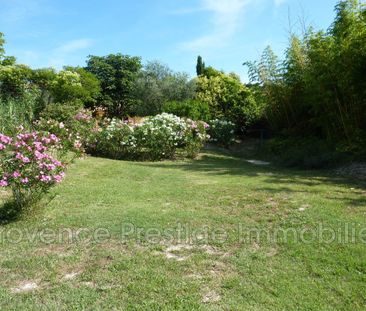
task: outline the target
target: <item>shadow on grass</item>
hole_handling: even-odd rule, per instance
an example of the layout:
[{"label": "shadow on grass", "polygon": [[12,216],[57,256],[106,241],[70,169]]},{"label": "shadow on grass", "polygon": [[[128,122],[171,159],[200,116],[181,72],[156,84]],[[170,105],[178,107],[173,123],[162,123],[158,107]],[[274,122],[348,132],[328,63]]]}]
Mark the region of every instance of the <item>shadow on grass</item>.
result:
[{"label": "shadow on grass", "polygon": [[[348,195],[351,188],[366,190],[366,185],[365,181],[357,180],[340,176],[328,170],[300,170],[278,167],[273,165],[263,166],[254,165],[246,161],[248,158],[236,155],[227,150],[212,150],[206,150],[200,158],[192,161],[183,161],[164,163],[165,162],[149,163],[140,163],[138,165],[171,169],[176,169],[202,173],[211,176],[223,176],[227,175],[234,176],[261,177],[260,183],[264,183],[257,189],[274,193],[283,192],[297,192],[312,193],[323,192],[314,187],[324,185],[330,185],[347,186],[345,190],[337,190],[337,193]],[[366,205],[366,195],[356,200],[352,200],[352,204],[359,206]],[[292,186],[304,186],[303,190]]]},{"label": "shadow on grass", "polygon": [[0,207],[0,225],[4,225],[18,220],[21,218],[22,214],[22,210],[14,201],[10,200],[6,202],[1,206]]}]

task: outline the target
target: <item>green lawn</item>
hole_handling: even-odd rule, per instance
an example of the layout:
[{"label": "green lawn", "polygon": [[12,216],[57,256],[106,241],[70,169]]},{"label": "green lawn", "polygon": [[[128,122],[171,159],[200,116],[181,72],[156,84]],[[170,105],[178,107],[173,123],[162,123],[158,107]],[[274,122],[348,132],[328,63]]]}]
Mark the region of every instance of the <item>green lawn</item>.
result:
[{"label": "green lawn", "polygon": [[[195,161],[148,163],[136,163],[94,158],[79,160],[70,167],[66,181],[52,191],[47,206],[30,219],[0,225],[0,310],[243,310],[366,310],[366,246],[362,239],[366,234],[366,189],[364,184],[350,181],[319,171],[308,172],[279,169],[271,166],[256,166],[236,157],[208,150]],[[331,241],[331,230],[337,230],[336,241]],[[279,234],[275,239],[275,232],[287,232],[287,236]],[[72,230],[74,241],[66,234]],[[323,238],[317,233],[323,228]],[[260,236],[256,237],[255,230],[260,231]],[[34,286],[26,291],[24,286]]]}]

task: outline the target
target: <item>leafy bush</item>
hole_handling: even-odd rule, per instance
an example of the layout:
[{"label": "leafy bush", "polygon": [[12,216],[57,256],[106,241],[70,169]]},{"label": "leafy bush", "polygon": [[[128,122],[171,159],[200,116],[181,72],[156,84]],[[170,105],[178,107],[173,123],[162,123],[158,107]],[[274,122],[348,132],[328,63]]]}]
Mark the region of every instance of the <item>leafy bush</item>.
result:
[{"label": "leafy bush", "polygon": [[227,147],[235,140],[235,129],[236,127],[234,123],[230,121],[215,119],[216,120],[211,120],[209,123],[210,127],[210,131],[209,132],[211,137],[211,141],[220,145]]},{"label": "leafy bush", "polygon": [[42,119],[51,120],[55,120],[61,122],[66,122],[73,119],[83,108],[83,103],[79,101],[70,101],[72,102],[62,103],[54,103],[48,104],[45,108],[41,113],[40,116]]},{"label": "leafy bush", "polygon": [[200,120],[207,121],[211,118],[209,105],[205,102],[194,100],[182,101],[184,102],[173,101],[169,102],[164,105],[164,112],[173,114],[182,117],[189,118],[193,120]]},{"label": "leafy bush", "polygon": [[218,71],[211,67],[205,69],[204,74],[200,76],[196,79],[197,85],[196,99],[207,104],[212,118],[229,120],[237,125],[237,129],[243,131],[257,122],[262,118],[263,112],[263,103],[257,99],[253,90],[240,82],[240,77],[232,73],[228,74]]},{"label": "leafy bush", "polygon": [[36,132],[29,133],[25,132],[19,134],[12,138],[0,133],[0,187],[7,187],[11,188],[16,209],[22,209],[31,205],[38,201],[44,193],[45,193],[55,184],[61,182],[64,177],[64,165],[52,155],[56,150],[60,148],[58,137],[52,134],[46,135]]},{"label": "leafy bush", "polygon": [[0,132],[5,133],[9,135],[15,134],[17,130],[17,127],[21,125],[28,129],[30,129],[35,118],[36,111],[38,107],[39,103],[39,92],[36,90],[31,90],[27,92],[21,97],[17,98],[0,99]]}]

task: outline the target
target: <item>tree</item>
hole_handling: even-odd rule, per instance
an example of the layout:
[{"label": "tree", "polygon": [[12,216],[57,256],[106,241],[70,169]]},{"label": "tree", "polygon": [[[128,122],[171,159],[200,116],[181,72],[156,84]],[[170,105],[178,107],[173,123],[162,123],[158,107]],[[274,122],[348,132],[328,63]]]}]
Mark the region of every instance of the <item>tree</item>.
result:
[{"label": "tree", "polygon": [[286,52],[284,61],[280,63],[269,47],[265,50],[259,62],[244,63],[249,66],[249,74],[251,81],[257,85],[261,91],[261,96],[265,102],[265,115],[274,131],[300,137],[309,136],[324,139],[340,150],[364,152],[366,144],[366,82],[365,78],[366,66],[366,6],[361,1],[353,0],[343,0],[336,5],[336,15],[335,20],[328,31],[314,31],[311,27],[301,36],[291,34],[288,48]]},{"label": "tree", "polygon": [[190,80],[188,74],[179,72],[177,73],[173,72],[168,66],[157,61],[153,61],[147,63],[143,68],[136,81],[136,85],[134,94],[136,101],[130,114],[143,116],[146,115],[153,115],[162,112],[166,102],[171,101],[175,101],[179,102],[187,100],[193,99],[195,94],[195,86],[194,82]]},{"label": "tree", "polygon": [[101,57],[97,56],[89,56],[86,69],[89,72],[94,74],[100,82],[101,88],[101,97],[99,103],[107,107],[109,115],[122,117],[128,115],[134,103],[134,98],[133,96],[137,78],[142,66],[140,57],[132,57],[127,55],[117,54],[109,54],[111,55]]},{"label": "tree", "polygon": [[16,58],[13,56],[6,56],[5,53],[4,45],[5,43],[4,34],[0,32],[0,66],[10,66],[15,65],[16,61]]},{"label": "tree", "polygon": [[22,97],[27,90],[30,86],[31,69],[24,65],[20,65],[16,64],[14,65],[0,66],[0,93],[2,98],[17,98]]},{"label": "tree", "polygon": [[5,52],[4,45],[5,43],[4,34],[0,32],[0,61],[2,61],[3,56],[4,58]]},{"label": "tree", "polygon": [[256,102],[255,98],[250,89],[243,85],[238,77],[232,74],[227,75],[216,70],[210,70],[216,74],[210,77],[204,76],[197,77],[197,89],[196,98],[200,101],[209,105],[210,109],[210,113],[213,118],[223,118],[234,122],[242,131],[255,122],[261,117],[262,111],[262,107]]},{"label": "tree", "polygon": [[94,107],[101,95],[101,89],[100,82],[95,75],[91,73],[80,67],[76,67],[66,66],[64,69],[68,71],[76,73],[79,75],[80,79],[81,88],[76,91],[74,97],[82,101],[85,107]]},{"label": "tree", "polygon": [[203,60],[201,56],[198,56],[197,61],[196,69],[197,75],[198,76],[202,75],[204,73],[205,67],[205,62],[204,64]]}]

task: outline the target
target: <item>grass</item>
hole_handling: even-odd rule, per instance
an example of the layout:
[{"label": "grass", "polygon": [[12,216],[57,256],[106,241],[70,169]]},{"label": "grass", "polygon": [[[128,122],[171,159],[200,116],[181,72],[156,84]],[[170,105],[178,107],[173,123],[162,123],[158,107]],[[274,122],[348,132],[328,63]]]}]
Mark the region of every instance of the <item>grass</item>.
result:
[{"label": "grass", "polygon": [[[365,230],[366,192],[364,184],[343,179],[321,171],[306,172],[280,169],[270,166],[263,167],[252,165],[237,157],[215,151],[206,151],[198,160],[154,163],[136,163],[94,158],[79,160],[69,169],[66,181],[54,189],[46,207],[30,218],[0,226],[0,310],[39,310],[239,310],[364,310],[366,302],[366,250],[360,234]],[[337,235],[337,241],[329,243],[331,230],[343,230],[348,223],[350,229],[347,242],[344,233]],[[286,237],[266,238],[265,234],[287,229],[297,232]],[[321,226],[326,229],[323,239],[311,239],[313,232]],[[38,288],[22,292],[22,286],[34,282]],[[64,240],[53,241],[54,233],[64,233]],[[66,229],[74,231],[74,242],[67,239]],[[248,236],[255,228],[261,232],[260,237]],[[77,238],[76,231],[81,228],[85,229]],[[357,238],[351,241],[353,229]]]}]

